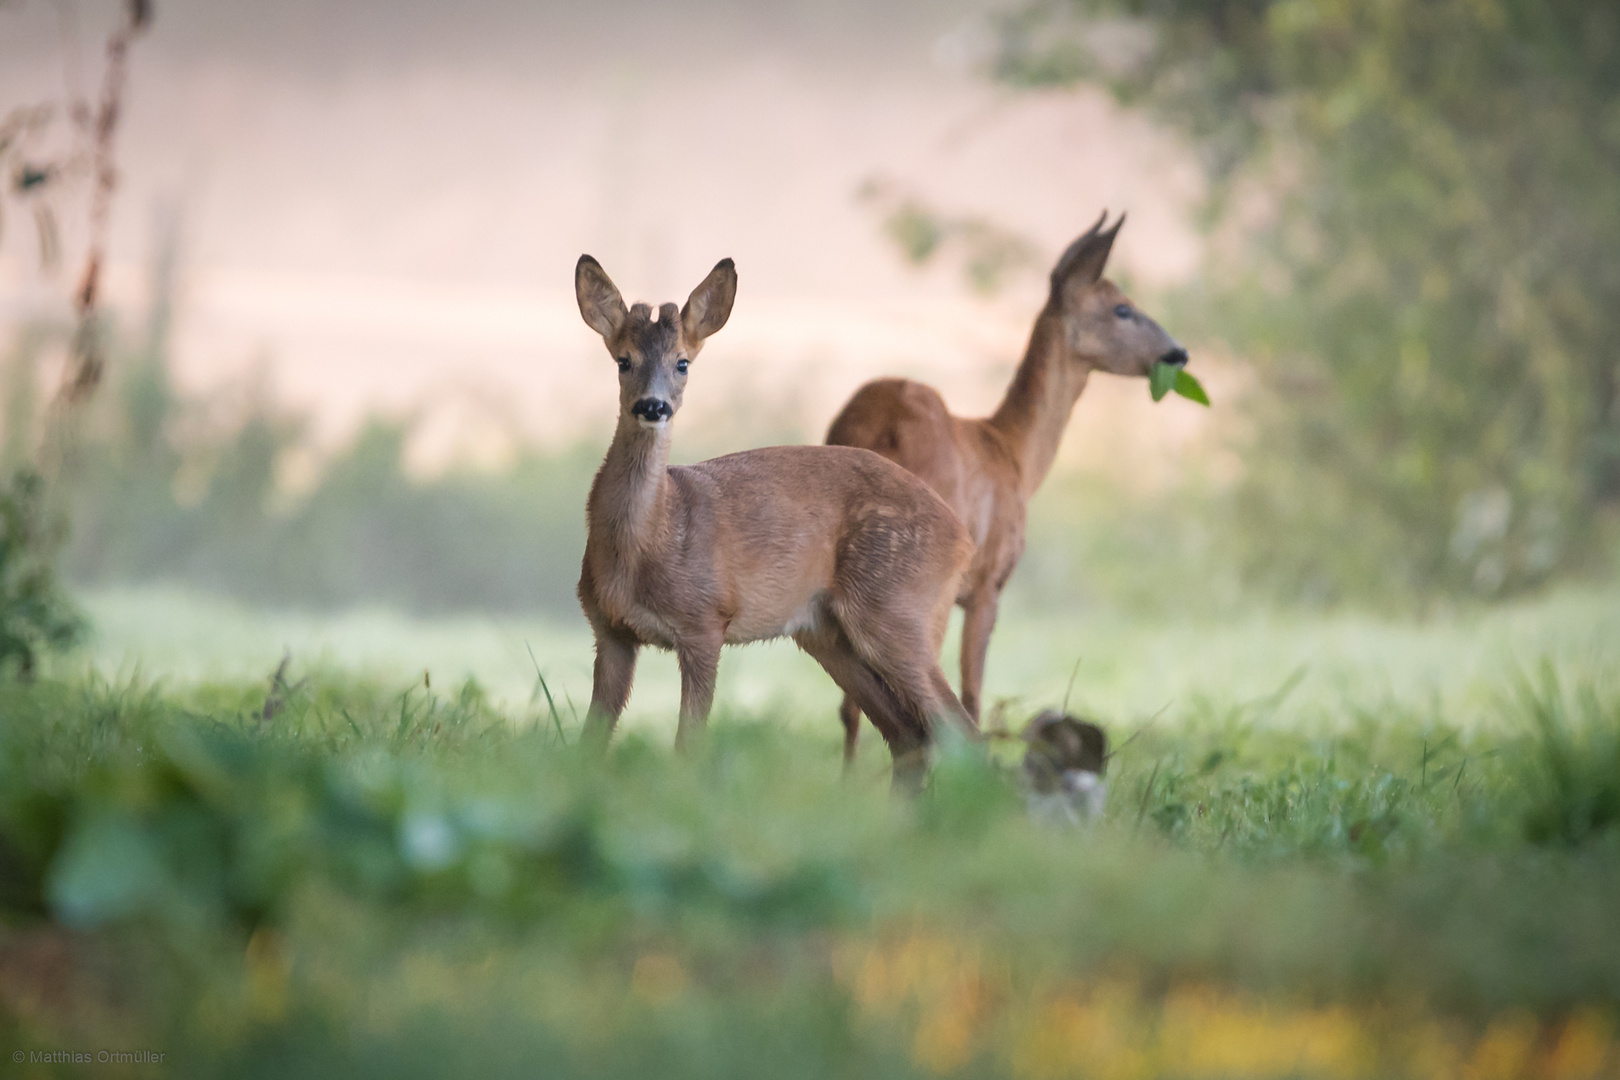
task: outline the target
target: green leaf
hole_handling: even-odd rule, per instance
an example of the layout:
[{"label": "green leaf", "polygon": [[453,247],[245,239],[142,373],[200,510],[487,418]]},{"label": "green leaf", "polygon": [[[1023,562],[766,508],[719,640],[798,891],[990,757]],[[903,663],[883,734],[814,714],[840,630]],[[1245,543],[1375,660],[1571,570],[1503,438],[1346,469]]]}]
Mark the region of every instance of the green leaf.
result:
[{"label": "green leaf", "polygon": [[1210,399],[1199,381],[1183,368],[1177,370],[1173,386],[1176,393],[1185,398],[1206,406],[1210,406]]},{"label": "green leaf", "polygon": [[1150,370],[1149,380],[1152,397],[1155,402],[1162,400],[1175,385],[1178,368],[1162,361],[1156,361]]}]

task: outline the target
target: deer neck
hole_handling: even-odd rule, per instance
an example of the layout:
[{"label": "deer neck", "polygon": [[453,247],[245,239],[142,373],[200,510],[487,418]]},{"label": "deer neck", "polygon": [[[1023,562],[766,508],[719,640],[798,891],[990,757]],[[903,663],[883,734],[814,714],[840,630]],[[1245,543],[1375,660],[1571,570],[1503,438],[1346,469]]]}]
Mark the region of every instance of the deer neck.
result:
[{"label": "deer neck", "polygon": [[594,538],[605,540],[621,555],[636,555],[652,547],[665,519],[670,482],[667,471],[670,447],[670,425],[666,423],[655,429],[643,428],[635,418],[621,417],[616,433],[594,483],[590,499],[589,530]]},{"label": "deer neck", "polygon": [[1086,385],[1091,365],[1077,362],[1068,355],[1061,316],[1047,308],[1037,320],[1025,355],[1000,406],[987,422],[1003,436],[1017,461],[1023,495],[1027,498],[1035,492],[1052,467],[1073,408]]}]

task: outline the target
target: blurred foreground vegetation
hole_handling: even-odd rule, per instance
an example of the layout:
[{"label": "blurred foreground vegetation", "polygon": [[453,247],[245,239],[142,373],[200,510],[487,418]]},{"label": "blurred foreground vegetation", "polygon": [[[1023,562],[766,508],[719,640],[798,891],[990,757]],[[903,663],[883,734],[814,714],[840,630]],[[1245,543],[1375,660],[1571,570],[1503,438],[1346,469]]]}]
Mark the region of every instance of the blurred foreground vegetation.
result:
[{"label": "blurred foreground vegetation", "polygon": [[[1145,725],[1117,725],[1108,821],[1085,833],[1030,825],[1005,767],[1016,746],[949,751],[923,797],[897,801],[876,767],[840,778],[836,725],[801,734],[764,717],[723,718],[690,761],[631,734],[602,762],[577,755],[575,718],[545,705],[502,713],[478,687],[391,687],[292,670],[278,684],[206,685],[176,691],[74,678],[0,684],[0,1031],[7,1049],[142,1048],[166,1052],[163,1074],[255,1076],[1053,1076],[1594,1077],[1620,1074],[1620,950],[1612,900],[1620,889],[1620,687],[1600,676],[1571,681],[1550,668],[1503,679],[1492,715],[1465,726],[1417,709],[1296,716],[1280,696],[1269,708],[1190,704]],[[72,1067],[34,1063],[7,1075],[77,1075]],[[95,1075],[150,1075],[159,1070],[95,1065]]]}]

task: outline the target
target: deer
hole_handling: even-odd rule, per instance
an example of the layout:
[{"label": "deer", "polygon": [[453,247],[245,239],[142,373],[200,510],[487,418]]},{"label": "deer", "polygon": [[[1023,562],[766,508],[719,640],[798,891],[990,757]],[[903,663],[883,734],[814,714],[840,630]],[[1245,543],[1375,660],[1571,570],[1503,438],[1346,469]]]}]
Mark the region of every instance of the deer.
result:
[{"label": "deer", "polygon": [[674,303],[629,306],[597,260],[585,254],[575,268],[576,297],[584,322],[601,337],[618,370],[619,410],[614,435],[590,489],[586,510],[588,534],[577,595],[595,638],[593,686],[582,742],[604,751],[630,695],[639,648],[651,646],[675,652],[682,681],[676,749],[684,753],[708,724],[722,647],[788,637],[823,667],[844,695],[870,717],[892,751],[894,787],[914,791],[925,777],[938,723],[971,733],[974,725],[948,683],[937,659],[952,607],[974,547],[957,515],[926,482],[877,453],[854,447],[780,446],[748,450],[685,466],[669,465],[672,425],[703,344],[729,321],[738,281],[733,260],[720,261],[678,309]]},{"label": "deer", "polygon": [[[961,703],[977,726],[987,653],[1002,594],[1024,551],[1027,505],[1053,466],[1065,429],[1093,371],[1146,378],[1156,361],[1185,366],[1188,352],[1102,273],[1125,216],[1106,228],[1107,211],[1063,252],[1051,272],[1048,298],[1035,320],[1024,355],[998,408],[987,418],[963,418],[951,414],[938,390],[917,381],[884,377],[861,386],[829,425],[825,444],[870,449],[922,478],[950,505],[971,536],[975,551],[955,601],[964,609],[960,657]],[[862,710],[857,699],[846,696],[839,710],[845,733],[844,759],[847,769],[855,759]]]}]

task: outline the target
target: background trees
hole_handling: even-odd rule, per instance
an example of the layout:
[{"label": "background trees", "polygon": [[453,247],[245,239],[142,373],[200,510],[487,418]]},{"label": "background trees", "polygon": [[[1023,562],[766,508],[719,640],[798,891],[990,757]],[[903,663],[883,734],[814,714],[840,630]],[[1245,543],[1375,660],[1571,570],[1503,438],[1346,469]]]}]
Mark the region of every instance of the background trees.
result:
[{"label": "background trees", "polygon": [[1020,87],[1097,81],[1192,139],[1207,169],[1210,261],[1199,285],[1182,299],[1204,325],[1257,365],[1257,438],[1229,507],[1250,576],[1312,595],[1506,594],[1588,561],[1620,499],[1620,7],[1591,0],[1067,0],[1032,6],[1001,22],[996,76]]}]

